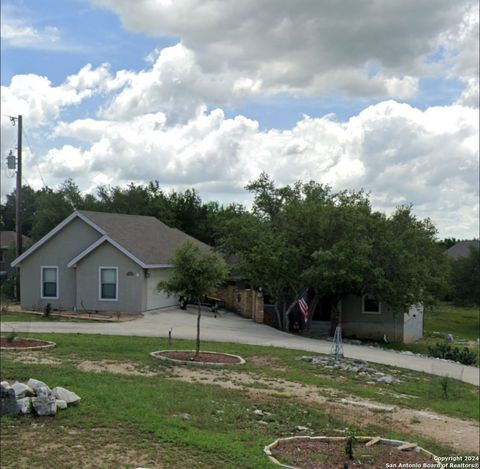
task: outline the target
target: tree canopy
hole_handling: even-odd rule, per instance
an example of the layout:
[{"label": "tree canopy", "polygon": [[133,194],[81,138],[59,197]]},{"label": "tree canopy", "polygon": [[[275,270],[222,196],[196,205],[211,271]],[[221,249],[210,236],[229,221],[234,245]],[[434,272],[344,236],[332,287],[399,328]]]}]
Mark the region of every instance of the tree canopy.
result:
[{"label": "tree canopy", "polygon": [[480,305],[480,247],[470,246],[470,256],[451,260],[451,297],[456,304],[469,306]]},{"label": "tree canopy", "polygon": [[419,220],[413,215],[411,206],[399,207],[390,217],[372,210],[368,194],[363,191],[349,191],[333,192],[330,187],[311,181],[277,188],[265,173],[246,187],[254,196],[252,211],[225,223],[222,240],[224,249],[239,258],[239,267],[245,277],[264,290],[273,299],[279,323],[286,329],[288,314],[306,287],[314,290],[313,309],[321,296],[329,299],[335,315],[339,301],[347,294],[371,294],[398,311],[420,302],[427,303],[431,301],[436,291],[444,286],[447,268],[445,257],[435,239],[436,230],[429,220]]}]

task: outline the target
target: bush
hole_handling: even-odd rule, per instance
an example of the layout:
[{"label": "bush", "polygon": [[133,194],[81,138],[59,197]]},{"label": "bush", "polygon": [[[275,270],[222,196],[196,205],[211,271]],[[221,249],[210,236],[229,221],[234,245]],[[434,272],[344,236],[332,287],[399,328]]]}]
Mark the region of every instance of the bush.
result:
[{"label": "bush", "polygon": [[16,278],[16,274],[14,273],[10,273],[6,279],[2,279],[0,287],[0,295],[9,299],[15,299]]},{"label": "bush", "polygon": [[465,365],[472,365],[476,363],[476,355],[465,346],[462,351],[457,347],[452,348],[449,344],[436,343],[434,347],[430,346],[428,348],[428,354],[433,357],[451,360],[461,363]]}]

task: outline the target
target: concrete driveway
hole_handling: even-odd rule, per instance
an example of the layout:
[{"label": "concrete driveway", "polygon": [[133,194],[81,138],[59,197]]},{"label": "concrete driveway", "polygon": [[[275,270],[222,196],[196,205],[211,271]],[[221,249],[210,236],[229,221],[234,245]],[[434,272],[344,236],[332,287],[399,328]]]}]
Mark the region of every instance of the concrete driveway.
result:
[{"label": "concrete driveway", "polygon": [[[173,338],[196,339],[196,310],[191,306],[186,312],[175,307],[145,313],[144,317],[137,320],[119,323],[65,322],[5,322],[1,324],[1,333],[9,332],[13,329],[18,332],[75,333],[156,337],[168,337],[168,333],[171,328]],[[210,311],[203,311],[201,326],[201,340],[279,347],[317,353],[329,353],[331,349],[331,342],[306,338],[286,333],[228,312],[222,312],[215,317]],[[440,376],[449,376],[479,386],[480,380],[480,372],[478,368],[431,358],[421,357],[365,346],[344,344],[344,353],[346,357],[361,359],[366,361],[434,374]]]}]

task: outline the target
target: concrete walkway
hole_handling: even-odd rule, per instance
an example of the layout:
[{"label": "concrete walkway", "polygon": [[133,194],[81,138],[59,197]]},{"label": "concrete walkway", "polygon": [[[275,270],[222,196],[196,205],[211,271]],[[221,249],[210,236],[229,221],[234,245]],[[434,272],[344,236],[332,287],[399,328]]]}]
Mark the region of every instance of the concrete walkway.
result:
[{"label": "concrete walkway", "polygon": [[[196,312],[194,308],[185,311],[175,308],[170,308],[146,313],[144,317],[137,320],[119,323],[65,322],[3,322],[0,327],[1,333],[7,333],[13,329],[18,332],[39,333],[74,333],[155,337],[168,337],[168,332],[171,328],[173,339],[196,339]],[[204,311],[201,324],[201,340],[279,347],[317,353],[330,353],[331,342],[306,338],[286,333],[227,312],[222,312],[215,318],[211,312]],[[478,386],[480,382],[480,372],[478,368],[436,359],[404,354],[372,347],[344,344],[344,353],[346,357],[428,373],[440,376],[448,376]]]}]

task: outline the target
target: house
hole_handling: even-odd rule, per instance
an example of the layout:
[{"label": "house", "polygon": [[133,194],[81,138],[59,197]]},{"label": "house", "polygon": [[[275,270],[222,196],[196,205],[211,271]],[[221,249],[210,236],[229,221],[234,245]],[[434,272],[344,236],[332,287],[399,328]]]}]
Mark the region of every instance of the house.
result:
[{"label": "house", "polygon": [[[344,337],[359,339],[384,340],[391,342],[397,342],[410,343],[423,337],[423,305],[412,306],[406,311],[396,311],[384,303],[377,301],[374,297],[367,295],[346,295],[339,304],[342,320],[342,333]],[[329,303],[324,297],[318,304],[313,314],[311,326],[312,331],[326,334],[331,333],[331,308]]]},{"label": "house", "polygon": [[158,282],[169,277],[172,267],[170,260],[174,251],[179,245],[188,240],[206,249],[210,249],[207,245],[178,230],[167,226],[154,217],[77,210],[11,263],[12,267],[20,267],[20,296],[22,308],[41,310],[49,304],[52,309],[68,310],[136,313],[177,304],[179,298],[169,297],[164,293],[156,290]]},{"label": "house", "polygon": [[[10,266],[11,262],[15,259],[16,243],[16,231],[0,231],[0,280],[2,281],[8,277],[15,269]],[[31,239],[23,235],[22,237],[23,246],[27,246],[31,244]]]},{"label": "house", "polygon": [[470,256],[470,248],[473,247],[477,248],[480,247],[480,240],[465,240],[457,243],[445,251],[447,255],[451,258],[455,260],[461,258],[466,258]]}]

